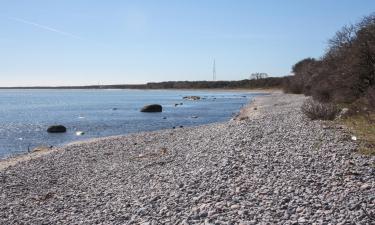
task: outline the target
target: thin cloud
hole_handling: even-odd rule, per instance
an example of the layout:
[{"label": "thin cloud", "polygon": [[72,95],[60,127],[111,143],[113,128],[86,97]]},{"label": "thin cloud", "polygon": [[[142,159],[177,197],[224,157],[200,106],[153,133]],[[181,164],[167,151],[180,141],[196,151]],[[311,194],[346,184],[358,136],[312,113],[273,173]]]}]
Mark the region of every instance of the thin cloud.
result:
[{"label": "thin cloud", "polygon": [[37,27],[41,29],[56,33],[61,35],[71,37],[77,39],[83,40],[84,39],[79,36],[75,35],[74,34],[59,30],[45,25],[40,24],[30,21],[25,20],[20,18],[14,17],[8,17],[8,19],[12,19],[11,20],[26,24],[31,25],[35,27]]}]

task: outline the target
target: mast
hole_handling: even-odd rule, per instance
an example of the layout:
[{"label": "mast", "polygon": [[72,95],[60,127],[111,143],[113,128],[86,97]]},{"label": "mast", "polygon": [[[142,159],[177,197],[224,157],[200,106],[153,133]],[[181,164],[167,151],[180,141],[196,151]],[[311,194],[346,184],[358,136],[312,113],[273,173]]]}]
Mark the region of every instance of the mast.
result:
[{"label": "mast", "polygon": [[214,58],[213,65],[213,81],[216,81],[216,63]]}]

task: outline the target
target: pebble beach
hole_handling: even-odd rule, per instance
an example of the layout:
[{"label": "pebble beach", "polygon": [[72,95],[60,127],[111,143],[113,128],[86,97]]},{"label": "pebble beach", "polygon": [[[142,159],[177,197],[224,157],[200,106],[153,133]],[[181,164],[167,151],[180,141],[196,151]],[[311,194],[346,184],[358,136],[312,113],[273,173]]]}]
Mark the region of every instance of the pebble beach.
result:
[{"label": "pebble beach", "polygon": [[169,224],[231,224],[236,225],[265,224],[375,224],[375,157],[362,155],[356,152],[357,143],[351,139],[351,135],[346,128],[332,122],[311,121],[301,113],[300,108],[306,96],[273,93],[266,96],[260,96],[242,110],[238,117],[230,121],[194,127],[188,127],[97,139],[67,145],[19,162],[0,161],[0,178],[0,224],[141,224],[146,225]]}]

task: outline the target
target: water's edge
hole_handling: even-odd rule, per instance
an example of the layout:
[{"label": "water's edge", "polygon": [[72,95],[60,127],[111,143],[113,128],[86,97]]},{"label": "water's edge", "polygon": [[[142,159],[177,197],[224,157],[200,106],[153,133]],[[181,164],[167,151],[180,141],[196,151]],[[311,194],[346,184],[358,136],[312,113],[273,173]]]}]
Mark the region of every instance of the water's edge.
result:
[{"label": "water's edge", "polygon": [[[60,149],[66,146],[83,143],[100,141],[101,140],[121,137],[145,133],[156,132],[167,130],[171,130],[171,128],[161,128],[163,129],[150,130],[152,131],[143,130],[116,135],[102,136],[101,137],[85,138],[81,140],[74,140],[61,143],[53,146],[48,152],[52,152],[56,150]],[[32,149],[26,150],[26,148],[24,152],[18,152],[10,154],[0,158],[0,162],[20,158],[27,157],[29,156],[31,158],[37,155],[45,155],[47,150],[38,151],[36,152],[32,152]],[[228,120],[224,121],[218,121],[188,126],[181,129],[192,128],[202,126],[208,126],[212,124],[223,123],[227,122],[238,117],[243,109],[248,107],[254,100],[257,96],[254,96],[245,104],[236,111],[233,117]],[[247,90],[220,90],[220,92],[234,92],[250,94],[257,94],[268,95],[274,92],[272,91],[268,92],[264,91],[255,90],[257,91]],[[199,91],[201,90],[196,90]],[[182,128],[177,128],[180,129]]]}]

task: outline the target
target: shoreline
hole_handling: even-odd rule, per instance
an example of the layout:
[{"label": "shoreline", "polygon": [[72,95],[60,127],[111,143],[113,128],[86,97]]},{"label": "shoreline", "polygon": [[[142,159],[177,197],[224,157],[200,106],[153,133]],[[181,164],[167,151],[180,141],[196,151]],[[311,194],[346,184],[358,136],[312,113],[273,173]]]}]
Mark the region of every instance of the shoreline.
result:
[{"label": "shoreline", "polygon": [[[41,157],[47,154],[58,151],[68,146],[78,144],[82,144],[95,142],[113,138],[117,138],[132,135],[157,132],[166,130],[170,130],[170,128],[165,128],[167,129],[163,129],[152,131],[142,131],[133,133],[107,136],[92,138],[87,139],[78,141],[74,141],[63,144],[60,146],[54,146],[52,149],[39,151],[24,152],[7,156],[8,157],[0,158],[0,171],[1,171],[11,166],[13,166],[21,162],[29,161],[30,160]],[[249,89],[177,89],[180,90],[192,90],[201,91],[226,92],[224,91],[232,92],[255,93],[270,94],[281,93],[281,90],[277,89],[251,89],[249,92]],[[246,108],[253,104],[254,100],[258,96],[256,96],[239,109],[239,113],[230,119],[235,120],[242,117],[245,112],[248,113],[248,109],[247,111]],[[192,128],[202,126],[209,125],[217,123],[224,123],[228,121],[222,122],[217,122],[192,126]],[[162,90],[171,90],[169,89],[159,89]],[[56,90],[61,90],[60,88]],[[100,88],[96,90],[101,90]],[[176,88],[172,90],[177,90]],[[248,115],[245,116],[248,117]]]},{"label": "shoreline", "polygon": [[88,224],[98,223],[117,224],[200,224],[204,223],[225,224],[297,224],[347,223],[370,224],[372,219],[368,216],[375,213],[375,200],[372,196],[375,191],[375,178],[373,174],[375,158],[355,153],[357,143],[352,141],[345,132],[331,124],[308,120],[299,109],[306,97],[299,95],[275,94],[258,97],[246,107],[251,110],[243,113],[244,119],[172,130],[164,130],[111,137],[89,142],[72,144],[50,154],[14,165],[0,172],[0,189],[4,191],[0,198],[0,223],[9,224],[19,223],[26,224],[69,224],[78,222]]}]

